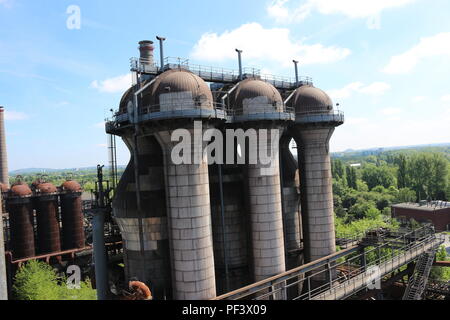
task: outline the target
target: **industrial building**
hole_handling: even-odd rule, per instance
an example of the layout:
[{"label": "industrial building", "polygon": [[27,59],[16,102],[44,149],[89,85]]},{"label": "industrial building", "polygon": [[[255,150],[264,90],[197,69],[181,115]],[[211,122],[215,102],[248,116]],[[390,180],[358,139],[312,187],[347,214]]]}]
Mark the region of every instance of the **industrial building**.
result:
[{"label": "industrial building", "polygon": [[[335,128],[344,122],[343,113],[334,110],[332,101],[326,93],[314,86],[310,78],[297,76],[293,80],[261,75],[258,70],[242,68],[241,51],[237,50],[239,59],[239,72],[196,66],[180,59],[165,59],[163,51],[163,38],[157,38],[160,42],[160,62],[158,67],[153,58],[153,41],[139,42],[140,57],[132,60],[133,86],[123,94],[117,114],[105,124],[107,133],[121,137],[129,149],[131,157],[126,170],[119,183],[112,204],[113,216],[120,228],[123,240],[126,280],[137,279],[147,284],[157,299],[211,299],[221,294],[276,275],[301,265],[335,253],[335,238],[329,142]],[[180,127],[193,135],[199,120],[202,130],[216,129],[224,133],[228,129],[256,130],[259,144],[279,146],[271,163],[250,162],[249,145],[226,141],[226,145],[233,143],[234,149],[226,150],[233,159],[244,153],[247,161],[243,163],[223,164],[209,163],[202,153],[209,143],[202,141],[191,149],[190,158],[200,158],[199,163],[174,163],[171,155],[177,143],[170,136]],[[288,147],[293,138],[298,147],[298,164]],[[261,129],[277,130],[278,136],[260,134]],[[319,275],[313,278],[318,285],[327,279]]]},{"label": "industrial building", "polygon": [[408,220],[413,219],[420,223],[431,223],[437,232],[450,231],[450,202],[440,201],[423,201],[419,203],[404,203],[393,205],[391,207],[392,217],[400,220]]}]

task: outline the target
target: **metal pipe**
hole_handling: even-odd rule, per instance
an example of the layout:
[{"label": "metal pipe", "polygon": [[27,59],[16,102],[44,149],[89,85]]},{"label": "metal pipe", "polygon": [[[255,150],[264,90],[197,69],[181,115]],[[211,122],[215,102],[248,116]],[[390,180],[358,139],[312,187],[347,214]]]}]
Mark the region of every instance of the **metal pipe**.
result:
[{"label": "metal pipe", "polygon": [[8,300],[7,279],[7,275],[5,259],[4,244],[3,222],[2,213],[3,215],[2,208],[2,204],[1,193],[0,196],[0,300]]},{"label": "metal pipe", "polygon": [[107,259],[105,247],[104,228],[105,214],[104,209],[101,208],[95,212],[93,216],[93,244],[94,258],[95,272],[96,286],[97,296],[98,300],[108,300],[109,292],[108,276]]},{"label": "metal pipe", "polygon": [[300,85],[299,84],[298,66],[298,62],[300,61],[294,60],[293,61],[293,62],[295,66],[295,72],[296,86]]},{"label": "metal pipe", "polygon": [[222,165],[223,164],[217,164],[218,168],[219,188],[220,199],[221,209],[221,219],[223,250],[224,265],[225,271],[225,276],[226,290],[228,293],[229,289],[229,276],[228,263],[227,246],[227,242],[225,226],[224,200],[223,189]]},{"label": "metal pipe", "polygon": [[164,65],[164,54],[163,43],[166,39],[166,38],[158,36],[156,36],[156,39],[159,40],[160,48],[160,70],[163,71]]},{"label": "metal pipe", "polygon": [[239,71],[239,80],[243,80],[242,63],[242,52],[244,51],[237,49],[235,49],[238,54]]}]

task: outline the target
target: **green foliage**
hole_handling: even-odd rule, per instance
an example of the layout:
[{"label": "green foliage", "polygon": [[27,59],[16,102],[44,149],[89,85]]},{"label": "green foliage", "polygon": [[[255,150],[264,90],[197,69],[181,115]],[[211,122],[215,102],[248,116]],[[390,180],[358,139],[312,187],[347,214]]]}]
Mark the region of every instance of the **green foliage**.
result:
[{"label": "green foliage", "polygon": [[[442,267],[433,267],[430,274],[430,278],[441,281],[450,281],[450,268]],[[441,246],[437,252],[436,255],[436,261],[448,261],[450,260],[450,256],[448,255],[446,251],[445,246]]]},{"label": "green foliage", "polygon": [[369,230],[382,227],[384,228],[397,229],[399,224],[394,220],[386,219],[380,215],[375,218],[366,218],[353,221],[349,223],[342,218],[336,217],[336,231],[337,235],[351,235],[363,233]]},{"label": "green foliage", "polygon": [[80,283],[80,289],[69,289],[66,285],[66,278],[58,276],[51,266],[45,263],[33,260],[32,260],[20,268],[16,274],[13,289],[14,294],[16,299],[21,300],[96,300],[96,291],[93,289],[89,280],[84,281]]},{"label": "green foliage", "polygon": [[362,174],[362,178],[367,184],[370,191],[375,187],[379,186],[383,186],[384,188],[388,188],[396,185],[396,179],[391,169],[387,165],[378,166],[371,164],[367,164],[363,167]]}]

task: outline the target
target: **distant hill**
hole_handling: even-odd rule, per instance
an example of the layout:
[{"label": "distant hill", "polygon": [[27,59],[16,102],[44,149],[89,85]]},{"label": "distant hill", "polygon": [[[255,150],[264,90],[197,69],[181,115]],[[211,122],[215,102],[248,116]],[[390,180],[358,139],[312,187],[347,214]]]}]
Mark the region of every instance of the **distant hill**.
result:
[{"label": "distant hill", "polygon": [[359,156],[371,155],[375,155],[383,152],[394,151],[406,150],[427,151],[432,151],[426,149],[434,149],[438,150],[442,149],[443,152],[447,151],[450,147],[450,143],[439,143],[437,144],[415,145],[408,146],[388,147],[375,148],[356,150],[350,149],[340,152],[333,152],[332,155],[334,157],[340,157],[352,155],[352,156],[361,155]]},{"label": "distant hill", "polygon": [[[85,171],[89,172],[93,171],[94,173],[97,169],[96,165],[91,167],[71,168],[62,169],[46,168],[29,168],[14,170],[9,172],[9,175],[13,176],[16,175],[25,175],[43,173],[53,173],[58,172],[62,173],[71,172]],[[126,167],[125,165],[118,165],[118,169],[122,169]]]}]

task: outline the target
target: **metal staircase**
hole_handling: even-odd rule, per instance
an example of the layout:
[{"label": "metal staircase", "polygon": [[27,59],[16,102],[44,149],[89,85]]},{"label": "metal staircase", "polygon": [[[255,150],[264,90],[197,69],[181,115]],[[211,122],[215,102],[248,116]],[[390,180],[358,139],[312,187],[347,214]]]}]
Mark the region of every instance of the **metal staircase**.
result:
[{"label": "metal staircase", "polygon": [[403,300],[421,300],[427,285],[428,279],[434,260],[437,248],[434,248],[429,250],[418,258],[414,272],[411,278],[408,283],[407,287],[403,296]]}]

